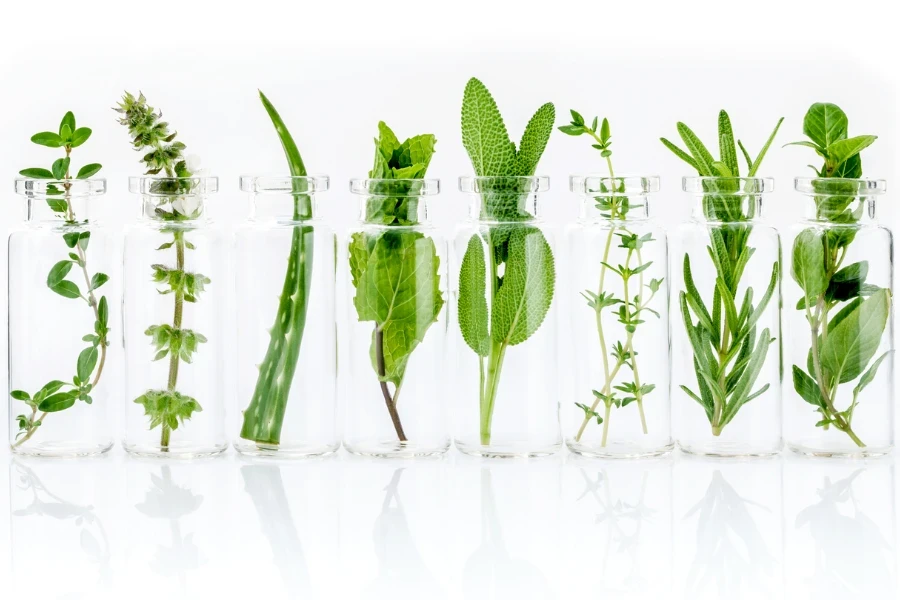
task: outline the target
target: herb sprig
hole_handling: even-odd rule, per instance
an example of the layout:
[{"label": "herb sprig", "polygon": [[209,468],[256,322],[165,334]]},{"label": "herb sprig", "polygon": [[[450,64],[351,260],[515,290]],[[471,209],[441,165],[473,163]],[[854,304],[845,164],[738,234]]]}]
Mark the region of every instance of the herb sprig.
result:
[{"label": "herb sprig", "polygon": [[[576,406],[584,412],[584,417],[574,439],[580,441],[589,423],[595,419],[598,425],[603,424],[601,448],[607,445],[611,411],[613,407],[622,408],[632,403],[637,405],[643,433],[648,433],[643,404],[644,397],[655,389],[655,384],[642,382],[637,359],[638,352],[634,349],[634,336],[639,326],[645,322],[643,313],[648,312],[659,318],[659,313],[649,306],[664,280],[652,279],[646,284],[644,273],[654,261],[643,261],[642,250],[645,244],[655,241],[650,233],[639,235],[630,231],[623,221],[632,207],[625,192],[624,181],[617,184],[612,162],[610,122],[604,117],[598,133],[598,117],[594,118],[589,127],[579,112],[571,110],[572,122],[557,129],[571,136],[587,135],[594,140],[592,147],[598,150],[608,169],[609,184],[601,183],[601,194],[595,197],[596,206],[603,216],[615,224],[608,231],[603,253],[597,291],[587,290],[582,293],[590,309],[594,312],[601,351],[603,371],[603,385],[601,390],[592,390],[593,397],[591,404],[576,402]],[[625,342],[618,341],[608,349],[603,321],[604,312],[615,312],[625,333]],[[623,296],[619,299],[606,285],[607,270],[615,273],[622,282]],[[613,267],[610,257],[615,236],[619,238],[619,246],[625,254],[624,262]],[[628,380],[615,385],[616,378],[624,365],[632,373]],[[637,295],[631,296],[633,277],[637,279]],[[604,415],[598,414],[597,409],[601,401],[605,407]],[[610,355],[616,360],[610,365]]]},{"label": "herb sprig", "polygon": [[[705,410],[713,436],[719,436],[725,426],[733,420],[742,406],[769,390],[768,382],[757,390],[752,389],[764,365],[769,346],[775,339],[767,327],[757,336],[757,324],[778,287],[779,263],[773,263],[769,285],[755,305],[753,287],[748,285],[741,296],[740,284],[745,270],[755,250],[748,243],[756,213],[754,204],[745,208],[743,199],[755,190],[741,191],[740,168],[730,118],[724,110],[719,113],[718,128],[720,159],[716,161],[689,126],[679,122],[676,129],[687,148],[687,152],[662,137],[661,143],[705,177],[718,178],[704,181],[703,210],[706,218],[722,223],[709,228],[710,242],[707,249],[717,275],[712,295],[712,311],[704,302],[694,282],[689,254],[685,253],[683,265],[684,291],[679,292],[679,301],[686,331],[692,347],[698,394],[683,384],[680,388]],[[736,142],[746,162],[749,178],[755,175],[782,122],[781,118],[756,158],[752,160],[742,142]]]},{"label": "herb sprig", "polygon": [[[888,322],[891,305],[891,291],[866,282],[870,265],[866,259],[844,266],[844,260],[858,230],[855,226],[865,210],[865,197],[856,194],[857,182],[842,180],[862,177],[861,151],[878,139],[873,135],[848,137],[848,117],[835,104],[817,103],[811,106],[804,119],[803,130],[809,140],[789,144],[810,147],[825,161],[821,168],[811,167],[822,180],[813,182],[816,220],[835,227],[814,226],[804,230],[796,237],[793,245],[791,274],[804,293],[795,307],[805,312],[811,339],[806,368],[793,364],[792,369],[793,386],[800,397],[813,406],[818,416],[817,426],[826,430],[832,427],[844,433],[859,447],[867,446],[852,428],[860,394],[876,377],[878,368],[888,355],[889,351],[874,358]],[[839,385],[856,381],[848,406],[841,411],[837,406]]]},{"label": "herb sprig", "polygon": [[[71,408],[77,401],[92,404],[91,393],[99,383],[106,360],[108,343],[108,302],[104,295],[98,300],[95,292],[109,280],[108,274],[98,272],[89,274],[87,253],[91,234],[85,227],[87,221],[78,221],[72,197],[73,180],[86,180],[101,170],[100,163],[84,164],[73,178],[71,174],[71,152],[91,138],[92,130],[86,127],[77,128],[74,114],[70,110],[62,118],[58,132],[40,132],[30,138],[33,143],[51,148],[61,148],[66,155],[54,161],[49,169],[35,167],[20,170],[21,176],[52,181],[46,185],[47,202],[50,209],[63,220],[62,240],[69,250],[68,258],[55,263],[49,271],[46,283],[50,290],[66,298],[84,300],[94,315],[94,330],[81,339],[89,345],[80,352],[77,358],[75,373],[70,382],[53,379],[32,395],[23,390],[14,390],[9,394],[13,399],[25,403],[32,412],[16,416],[18,430],[13,448],[21,446],[33,437],[50,413],[58,412]],[[83,292],[77,282],[66,278],[75,266],[81,271],[85,286]]]},{"label": "herb sprig", "polygon": [[462,336],[467,344],[479,357],[480,439],[482,445],[490,445],[493,412],[504,358],[508,347],[523,343],[541,327],[552,302],[555,280],[555,268],[552,250],[540,229],[527,223],[534,218],[523,205],[530,192],[519,178],[533,176],[554,127],[555,109],[552,103],[545,104],[538,109],[526,127],[518,147],[510,140],[505,124],[494,99],[481,81],[472,77],[466,85],[462,107],[462,139],[477,176],[495,178],[483,181],[481,188],[483,217],[502,224],[487,226],[481,235],[472,235],[462,261],[460,271],[459,318]]},{"label": "herb sprig", "polygon": [[384,401],[399,442],[408,441],[397,407],[402,386],[411,354],[422,341],[431,325],[436,322],[444,303],[439,276],[440,259],[434,241],[423,233],[410,228],[418,223],[417,195],[433,154],[436,141],[432,134],[418,135],[401,142],[384,122],[379,122],[374,165],[368,176],[373,180],[372,194],[366,201],[365,222],[388,228],[376,234],[367,231],[354,233],[349,244],[349,260],[353,286],[356,291],[353,301],[359,321],[374,321],[370,355]]},{"label": "herb sprig", "polygon": [[175,140],[177,133],[169,130],[169,124],[161,120],[161,113],[148,104],[143,94],[126,93],[115,111],[123,115],[118,122],[127,128],[135,150],[145,152],[141,160],[146,166],[148,176],[164,173],[167,178],[153,183],[153,192],[158,195],[161,206],[155,207],[155,217],[169,224],[162,230],[172,234],[173,240],[160,245],[159,251],[175,248],[175,267],[158,264],[151,265],[153,281],[163,285],[159,293],[174,295],[174,308],[172,324],[151,325],[145,332],[156,350],[154,361],[169,357],[168,385],[163,389],[150,389],[133,401],[143,406],[152,428],[161,427],[160,447],[163,452],[168,452],[171,433],[202,408],[197,400],[178,391],[177,386],[180,362],[191,363],[199,345],[208,341],[204,335],[183,327],[184,302],[196,302],[199,296],[212,281],[204,274],[186,271],[185,252],[196,248],[186,237],[189,228],[180,223],[198,218],[201,208],[195,199],[195,183],[191,180],[192,174],[183,155],[185,144]]}]

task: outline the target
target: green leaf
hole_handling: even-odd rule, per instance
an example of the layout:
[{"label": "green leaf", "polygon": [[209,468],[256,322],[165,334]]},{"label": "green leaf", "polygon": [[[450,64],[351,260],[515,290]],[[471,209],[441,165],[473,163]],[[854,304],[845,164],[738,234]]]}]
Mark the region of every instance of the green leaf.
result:
[{"label": "green leaf", "polygon": [[459,323],[462,336],[469,347],[480,356],[488,356],[490,349],[490,335],[488,329],[488,310],[486,296],[486,276],[485,255],[481,240],[478,235],[473,235],[470,239],[460,267],[459,284],[458,315]]},{"label": "green leaf", "polygon": [[86,179],[91,177],[101,170],[102,166],[97,163],[92,163],[83,166],[78,172],[76,176],[77,179]]},{"label": "green leaf", "polygon": [[98,312],[99,320],[103,327],[106,327],[108,323],[108,304],[107,300],[104,295],[100,300],[98,306]]},{"label": "green leaf", "polygon": [[758,155],[748,173],[749,178],[756,175],[760,166],[780,127],[784,119],[782,116],[778,121],[773,131]]},{"label": "green leaf", "polygon": [[[769,330],[764,328],[757,343],[751,354],[745,370],[735,385],[732,394],[731,400],[726,407],[723,416],[723,423],[727,424],[732,420],[739,410],[751,397],[750,392],[751,387],[758,377],[764,365],[771,339]],[[756,393],[753,397],[760,395]]]},{"label": "green leaf", "polygon": [[83,144],[88,140],[92,133],[92,129],[85,127],[75,129],[72,135],[72,139],[70,145],[73,148],[77,147]]},{"label": "green leaf", "polygon": [[891,296],[889,290],[882,289],[866,299],[856,303],[849,311],[839,313],[834,319],[820,351],[822,366],[830,375],[841,383],[851,381],[860,375],[872,358],[880,343],[890,311]]},{"label": "green leaf", "polygon": [[[396,164],[401,168],[416,167],[422,172],[417,178],[421,178],[425,172],[435,151],[436,139],[433,134],[425,134],[415,136],[404,141],[395,152],[396,160]],[[414,178],[411,175],[402,178]]]},{"label": "green leaf", "polygon": [[792,371],[793,383],[795,391],[799,394],[802,399],[818,408],[828,409],[822,398],[820,389],[815,380],[804,371],[796,365],[792,365]]},{"label": "green leaf", "polygon": [[836,272],[832,277],[825,294],[825,300],[829,302],[844,302],[864,294],[863,293],[866,288],[865,280],[868,273],[868,261],[864,260],[850,264]]},{"label": "green leaf", "polygon": [[582,125],[567,125],[559,126],[558,129],[561,132],[571,136],[578,136],[584,134],[585,130]]},{"label": "green leaf", "polygon": [[795,238],[791,256],[792,262],[791,275],[804,292],[810,305],[814,304],[817,297],[824,292],[828,286],[829,282],[825,268],[825,254],[822,233],[815,229],[809,228],[804,230]]},{"label": "green leaf", "polygon": [[30,137],[33,143],[52,148],[57,148],[63,146],[63,140],[58,134],[51,132],[42,132]]},{"label": "green leaf", "polygon": [[101,286],[109,280],[108,275],[101,273],[95,273],[91,279],[89,291],[95,290]]},{"label": "green leaf", "polygon": [[67,280],[62,280],[54,286],[49,286],[52,291],[67,298],[80,298],[81,296],[80,290],[76,284]]},{"label": "green leaf", "polygon": [[539,161],[545,149],[553,129],[555,118],[555,106],[551,103],[546,103],[537,110],[528,123],[521,139],[516,159],[516,174],[520,176],[534,176]]},{"label": "green leaf", "polygon": [[60,180],[65,178],[70,164],[70,160],[69,156],[64,158],[58,159],[53,163],[51,170],[53,175],[55,179]]},{"label": "green leaf", "polygon": [[804,119],[803,126],[803,132],[815,144],[821,148],[826,148],[836,141],[847,137],[848,121],[846,114],[836,105],[828,103],[815,103],[809,109]]},{"label": "green leaf", "polygon": [[63,393],[55,394],[41,401],[38,407],[40,411],[49,413],[62,411],[69,408],[74,405],[77,399],[77,394],[73,394],[72,392],[65,392]]},{"label": "green leaf", "polygon": [[[861,158],[859,154],[852,156],[835,168],[831,175],[832,177],[856,179],[862,177],[862,167]],[[819,176],[826,176],[828,173],[823,173]]]},{"label": "green leaf", "polygon": [[20,390],[15,390],[10,393],[11,397],[16,400],[23,401],[27,402],[31,400],[30,396],[27,392]]},{"label": "green leaf", "polygon": [[890,355],[891,351],[889,350],[876,359],[871,366],[862,376],[853,390],[853,402],[855,403],[859,394],[875,379],[878,369],[882,362]]},{"label": "green leaf", "polygon": [[721,110],[719,114],[718,129],[719,145],[721,160],[727,167],[731,175],[736,177],[739,176],[739,168],[731,121],[726,111]]},{"label": "green leaf", "polygon": [[820,147],[816,144],[812,142],[806,141],[799,141],[797,142],[792,142],[784,144],[783,147],[792,146],[802,146],[811,148],[815,150],[820,156],[825,157],[824,149]]},{"label": "green leaf", "polygon": [[509,253],[502,285],[495,296],[491,313],[491,335],[494,342],[515,345],[523,342],[536,332],[542,323],[551,305],[555,281],[555,265],[550,247],[540,230],[530,227],[517,227],[511,232],[509,240]]},{"label": "green leaf", "polygon": [[677,129],[680,136],[691,154],[696,165],[697,165],[699,174],[703,176],[711,176],[715,175],[715,170],[713,166],[715,160],[697,136],[688,126],[681,122],[677,122]]},{"label": "green leaf", "polygon": [[[378,330],[382,331],[384,364],[385,368],[382,380],[397,384],[402,379],[409,356],[423,339],[428,329],[437,319],[444,302],[440,288],[439,266],[440,262],[433,240],[417,232],[405,231],[401,232],[389,231],[380,235],[374,245],[356,290],[354,304],[360,321],[374,321]],[[373,365],[378,372],[376,338],[373,334]]]},{"label": "green leaf", "polygon": [[877,136],[871,135],[864,135],[836,141],[826,148],[827,162],[832,170],[845,162],[850,158],[857,155],[864,149],[871,145],[877,138]]},{"label": "green leaf", "polygon": [[81,351],[77,360],[77,376],[82,381],[87,381],[93,372],[98,359],[98,350],[96,346],[91,346]]},{"label": "green leaf", "polygon": [[134,403],[144,406],[145,413],[150,419],[150,428],[153,429],[165,424],[175,431],[185,421],[190,419],[195,412],[202,412],[202,406],[193,398],[176,391],[160,390],[148,390],[145,394],[135,399]]},{"label": "green leaf", "polygon": [[42,168],[28,168],[20,171],[19,170],[19,174],[25,177],[37,179],[54,179],[53,173],[49,170]]},{"label": "green leaf", "polygon": [[660,138],[660,141],[677,156],[690,165],[695,170],[700,171],[700,168],[698,164],[692,157],[677,146],[665,138]]},{"label": "green leaf", "polygon": [[56,263],[51,269],[47,277],[47,286],[52,288],[59,284],[66,276],[72,268],[73,264],[70,260],[64,260]]},{"label": "green leaf", "polygon": [[515,147],[510,139],[502,117],[492,96],[483,83],[473,77],[466,85],[462,107],[462,140],[477,176],[511,176],[517,172],[517,155]]},{"label": "green leaf", "polygon": [[64,116],[61,121],[59,131],[59,135],[64,138],[68,137],[64,134],[67,130],[69,135],[76,129],[76,124],[74,115],[72,111],[68,111]]},{"label": "green leaf", "polygon": [[66,244],[69,248],[74,248],[78,241],[80,234],[79,232],[71,232],[63,234],[63,239]]},{"label": "green leaf", "polygon": [[[610,125],[608,119],[604,118],[601,126],[600,137],[602,141],[607,142],[610,138]],[[596,119],[595,117],[593,129],[596,130]]]},{"label": "green leaf", "polygon": [[569,109],[572,116],[572,123],[581,126],[585,125],[585,121],[582,115],[577,111],[573,109]]}]

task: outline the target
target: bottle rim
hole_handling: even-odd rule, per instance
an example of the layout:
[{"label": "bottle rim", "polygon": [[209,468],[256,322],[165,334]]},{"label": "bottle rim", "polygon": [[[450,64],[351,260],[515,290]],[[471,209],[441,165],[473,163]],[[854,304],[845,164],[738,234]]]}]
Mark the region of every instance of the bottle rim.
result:
[{"label": "bottle rim", "polygon": [[794,182],[794,189],[798,192],[811,195],[875,196],[885,194],[887,190],[887,182],[883,179],[857,178],[829,178],[807,177],[795,177]]},{"label": "bottle rim", "polygon": [[103,178],[91,179],[75,179],[63,180],[27,178],[15,178],[15,190],[18,195],[29,197],[38,196],[42,197],[57,198],[63,196],[61,192],[65,186],[68,186],[68,197],[88,197],[104,195],[107,190],[107,180]]},{"label": "bottle rim", "polygon": [[[649,176],[634,176],[628,175],[610,178],[609,176],[595,175],[572,175],[569,179],[569,187],[572,192],[581,194],[594,195],[626,195],[655,193],[660,191],[660,177],[655,175]],[[618,190],[612,192],[608,190]]]},{"label": "bottle rim", "polygon": [[285,175],[242,175],[239,179],[239,186],[241,191],[256,194],[275,194],[314,193],[328,191],[330,184],[330,178],[326,175],[297,176]]},{"label": "bottle rim", "polygon": [[[128,180],[128,186],[129,192],[146,196],[169,197],[179,195],[200,195],[218,192],[219,179],[215,176],[203,177],[131,176]],[[164,188],[170,187],[163,184],[169,184],[179,191],[170,191]]]},{"label": "bottle rim", "polygon": [[366,178],[351,178],[349,184],[350,192],[355,195],[393,197],[416,197],[433,196],[440,193],[440,180],[436,178],[428,179],[388,179]]},{"label": "bottle rim", "polygon": [[682,188],[684,192],[696,194],[706,194],[713,193],[733,195],[766,194],[773,192],[775,188],[775,178],[767,177],[718,177],[696,176],[685,176],[682,180]]},{"label": "bottle rim", "polygon": [[458,188],[461,193],[532,193],[547,192],[550,187],[550,178],[546,176],[512,176],[492,177],[470,176],[459,176],[458,181]]}]

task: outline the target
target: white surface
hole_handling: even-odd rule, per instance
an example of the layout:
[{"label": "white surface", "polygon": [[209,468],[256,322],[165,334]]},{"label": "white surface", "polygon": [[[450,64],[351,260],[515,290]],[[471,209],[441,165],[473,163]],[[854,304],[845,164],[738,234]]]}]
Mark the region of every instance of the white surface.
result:
[{"label": "white surface", "polygon": [[[480,76],[496,96],[514,138],[540,103],[555,101],[561,123],[569,107],[611,118],[618,169],[663,176],[656,208],[666,226],[686,217],[689,207],[678,186],[686,168],[657,142],[659,136],[675,137],[675,121],[684,120],[710,141],[718,108],[727,108],[751,153],[760,146],[779,116],[786,116],[779,142],[800,140],[802,115],[812,101],[835,101],[849,113],[851,133],[877,133],[882,137],[865,155],[866,174],[894,180],[896,172],[896,11],[882,0],[730,3],[713,0],[666,2],[523,1],[516,4],[478,0],[408,4],[256,1],[242,4],[161,0],[150,3],[51,0],[0,6],[0,183],[7,182],[0,217],[4,230],[22,215],[10,183],[18,169],[51,162],[54,152],[27,143],[29,135],[54,126],[67,109],[95,133],[74,162],[102,162],[109,182],[108,220],[117,225],[138,213],[138,203],[126,193],[126,178],[140,169],[110,108],[124,89],[142,89],[223,183],[217,216],[233,221],[245,209],[236,184],[240,173],[283,171],[283,156],[254,91],[263,88],[288,122],[311,170],[333,176],[333,190],[323,197],[323,213],[338,226],[350,222],[357,211],[344,182],[369,170],[377,121],[384,118],[401,136],[432,131],[440,142],[429,174],[445,181],[433,217],[448,227],[466,214],[454,178],[471,170],[459,140],[459,106],[466,78]],[[848,463],[786,459],[749,463],[677,460],[648,463],[580,461],[566,455],[532,463],[471,461],[454,454],[444,460],[409,463],[359,461],[347,457],[266,468],[248,493],[238,458],[172,466],[168,481],[161,465],[113,456],[103,461],[39,462],[29,468],[57,498],[37,511],[0,520],[0,577],[2,598],[97,598],[92,585],[103,581],[108,596],[133,598],[222,597],[297,597],[311,587],[311,597],[426,597],[430,598],[661,597],[715,598],[720,590],[743,590],[729,598],[889,598],[896,595],[896,483],[891,462]],[[548,219],[559,224],[574,217],[578,206],[564,183],[568,174],[599,169],[585,141],[555,134],[540,168],[554,180],[545,202]],[[767,212],[780,226],[803,214],[790,178],[807,172],[808,151],[773,147],[763,170],[777,178],[777,193]],[[13,465],[0,468],[0,515],[5,514],[19,474]],[[273,503],[260,518],[252,492]],[[890,195],[882,208],[886,223],[897,215]],[[280,507],[278,475],[290,510]],[[12,511],[28,507],[17,491]],[[604,511],[619,514],[616,530]]]}]

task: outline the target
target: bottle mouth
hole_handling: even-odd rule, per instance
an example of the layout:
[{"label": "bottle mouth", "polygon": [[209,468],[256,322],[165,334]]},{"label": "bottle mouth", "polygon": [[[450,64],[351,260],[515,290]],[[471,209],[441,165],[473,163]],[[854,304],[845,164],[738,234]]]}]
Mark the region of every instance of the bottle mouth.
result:
[{"label": "bottle mouth", "polygon": [[887,181],[882,179],[824,178],[795,177],[794,182],[794,190],[803,194],[816,195],[865,196],[875,196],[885,194],[887,190]]},{"label": "bottle mouth", "polygon": [[94,179],[77,179],[61,180],[49,179],[15,178],[15,190],[17,194],[31,198],[35,197],[48,198],[58,198],[62,196],[75,197],[90,197],[104,195],[107,190],[107,180],[102,178]]},{"label": "bottle mouth", "polygon": [[461,176],[458,180],[458,190],[464,193],[536,193],[549,191],[550,186],[550,179],[546,176],[516,176],[494,177]]},{"label": "bottle mouth", "polygon": [[257,194],[279,194],[314,193],[328,191],[330,184],[330,178],[326,175],[301,176],[279,175],[242,175],[239,180],[240,191]]},{"label": "bottle mouth", "polygon": [[660,191],[660,176],[625,176],[611,178],[607,176],[595,175],[574,175],[569,178],[570,191],[581,194],[592,195],[630,195],[656,193]]},{"label": "bottle mouth", "polygon": [[715,177],[685,176],[682,180],[682,188],[685,192],[697,194],[727,194],[734,195],[765,194],[773,192],[775,188],[774,178],[728,177]]},{"label": "bottle mouth", "polygon": [[440,179],[369,179],[355,178],[350,180],[349,187],[351,193],[356,195],[394,197],[408,197],[433,196],[440,193]]},{"label": "bottle mouth", "polygon": [[198,194],[206,194],[218,192],[218,177],[181,177],[131,176],[128,181],[128,188],[130,192],[147,196],[154,196],[167,197],[175,195]]}]

